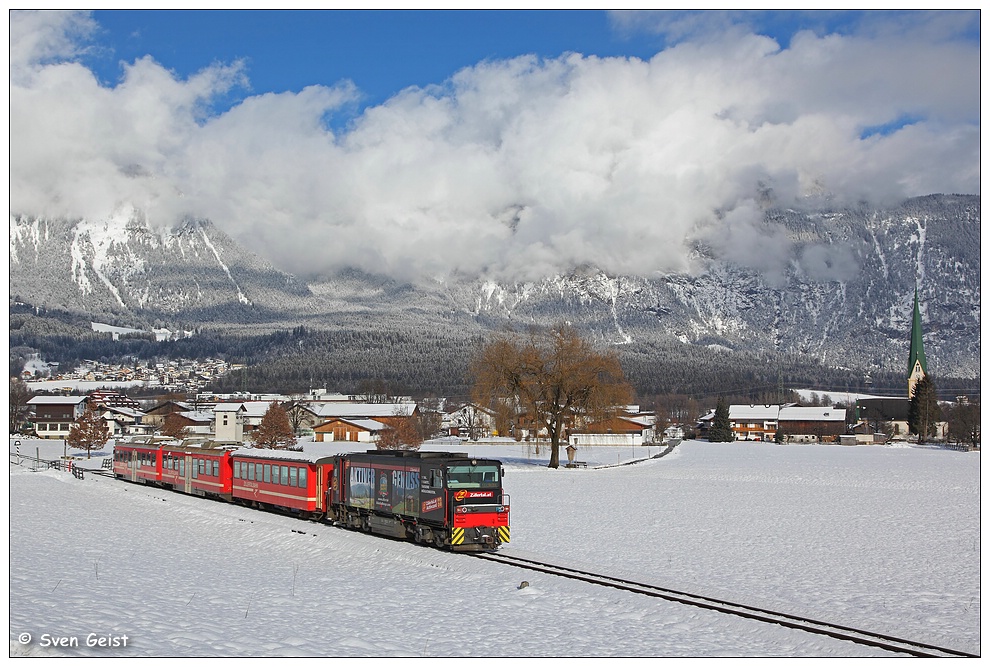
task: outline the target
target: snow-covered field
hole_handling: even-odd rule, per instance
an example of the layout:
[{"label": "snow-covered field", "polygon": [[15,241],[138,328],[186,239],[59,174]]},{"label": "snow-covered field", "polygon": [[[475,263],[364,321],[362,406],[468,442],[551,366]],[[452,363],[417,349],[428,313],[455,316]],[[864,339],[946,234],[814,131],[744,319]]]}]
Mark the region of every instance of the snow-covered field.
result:
[{"label": "snow-covered field", "polygon": [[[464,556],[90,475],[80,481],[69,474],[10,466],[10,655],[197,656],[881,656],[883,651],[689,607],[479,561]],[[579,564],[594,570],[835,621],[976,653],[980,652],[980,454],[907,447],[780,446],[760,443],[712,443],[687,441],[664,458],[621,466],[615,464],[657,453],[657,448],[593,448],[578,453],[589,469],[546,470],[547,453],[518,445],[433,444],[503,459],[512,503],[512,542],[503,550]],[[40,447],[42,459],[61,456],[62,443],[22,440],[22,454]],[[85,646],[102,638],[110,647]]]}]

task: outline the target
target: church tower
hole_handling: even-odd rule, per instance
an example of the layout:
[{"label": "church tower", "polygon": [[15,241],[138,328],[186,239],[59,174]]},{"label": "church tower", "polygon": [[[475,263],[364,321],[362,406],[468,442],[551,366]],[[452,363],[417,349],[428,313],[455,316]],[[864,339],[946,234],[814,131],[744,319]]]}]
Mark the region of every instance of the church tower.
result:
[{"label": "church tower", "polygon": [[915,295],[908,368],[908,398],[912,398],[915,384],[927,375],[927,362],[924,350],[922,334],[922,328],[917,289],[916,287]]}]

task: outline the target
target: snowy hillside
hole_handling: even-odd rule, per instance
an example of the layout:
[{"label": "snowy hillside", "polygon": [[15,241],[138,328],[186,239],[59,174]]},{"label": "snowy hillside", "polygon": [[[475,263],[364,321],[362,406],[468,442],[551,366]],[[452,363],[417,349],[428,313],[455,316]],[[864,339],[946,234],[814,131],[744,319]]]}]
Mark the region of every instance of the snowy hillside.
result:
[{"label": "snowy hillside", "polygon": [[209,317],[211,309],[238,307],[248,310],[284,299],[307,295],[306,287],[240,247],[208,221],[189,220],[171,229],[155,229],[138,212],[128,209],[100,219],[72,220],[11,215],[10,222],[9,253],[11,269],[10,296],[29,303],[76,312],[93,313],[148,312],[165,316],[180,313],[185,322]]},{"label": "snowy hillside", "polygon": [[890,208],[767,210],[763,226],[735,230],[733,240],[697,239],[687,252],[692,271],[641,277],[608,275],[591,265],[533,282],[513,283],[483,275],[454,274],[410,283],[351,270],[310,278],[308,286],[253,255],[207,221],[189,221],[172,230],[155,229],[133,212],[100,220],[68,221],[12,216],[10,238],[11,300],[96,317],[112,317],[114,324],[130,326],[250,326],[253,332],[305,326],[317,329],[385,330],[416,336],[442,328],[465,339],[506,326],[571,322],[598,340],[637,353],[671,343],[765,354],[791,354],[832,367],[850,367],[869,372],[902,371],[914,289],[919,288],[929,361],[936,376],[978,378],[980,369],[980,197],[937,195],[912,199]]},{"label": "snowy hillside", "polygon": [[[90,475],[81,481],[65,473],[10,466],[10,655],[439,657],[620,656],[882,656],[880,650],[507,567],[436,550]],[[618,467],[613,464],[657,453],[651,448],[597,448],[580,452],[592,468],[554,471],[545,468],[546,453],[516,445],[467,447],[471,452],[503,458],[512,506],[512,540],[504,551],[582,565],[593,570],[747,602],[978,653],[980,648],[980,454],[902,447],[788,446],[686,442],[664,458]],[[127,640],[127,647],[86,648],[89,634]],[[61,444],[23,441],[22,451],[61,455]],[[47,648],[54,637],[77,637],[80,647]]]}]

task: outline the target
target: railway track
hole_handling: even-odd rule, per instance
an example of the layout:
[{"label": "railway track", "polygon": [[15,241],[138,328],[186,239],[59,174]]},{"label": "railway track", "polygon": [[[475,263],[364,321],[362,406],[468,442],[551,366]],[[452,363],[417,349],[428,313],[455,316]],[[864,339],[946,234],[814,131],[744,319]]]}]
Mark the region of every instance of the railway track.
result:
[{"label": "railway track", "polygon": [[501,553],[477,553],[474,557],[523,569],[562,577],[684,604],[761,622],[768,623],[830,637],[897,653],[921,657],[979,657],[979,655],[846,626],[706,596],[699,595],[596,573]]}]

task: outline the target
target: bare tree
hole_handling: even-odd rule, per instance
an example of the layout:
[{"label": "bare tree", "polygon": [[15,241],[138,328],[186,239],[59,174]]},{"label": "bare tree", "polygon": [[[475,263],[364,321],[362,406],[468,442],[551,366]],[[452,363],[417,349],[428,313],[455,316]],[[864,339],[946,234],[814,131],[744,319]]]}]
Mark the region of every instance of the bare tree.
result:
[{"label": "bare tree", "polygon": [[418,450],[423,442],[416,420],[400,407],[396,407],[393,413],[393,417],[388,420],[386,427],[379,436],[377,448],[392,450],[398,449],[407,450]]},{"label": "bare tree", "polygon": [[255,446],[259,448],[276,449],[292,449],[296,444],[297,440],[292,430],[286,410],[279,404],[273,402],[263,416],[258,428],[251,433],[250,437]]},{"label": "bare tree", "polygon": [[91,458],[91,450],[102,450],[109,439],[110,435],[106,423],[93,406],[89,405],[81,416],[74,421],[70,428],[66,441],[69,447],[87,451],[87,459]]},{"label": "bare tree", "polygon": [[965,443],[974,449],[979,448],[981,443],[981,413],[980,404],[968,402],[955,405],[949,412],[949,433],[956,441]]},{"label": "bare tree", "polygon": [[550,468],[559,468],[559,446],[567,427],[578,417],[597,420],[610,418],[619,407],[628,403],[632,394],[631,388],[625,379],[616,354],[598,352],[571,327],[561,325],[546,333],[532,332],[527,341],[501,336],[484,346],[472,364],[473,392],[476,402],[495,408],[501,405],[515,403],[523,414],[522,418],[534,424],[538,430],[546,429],[551,445]]},{"label": "bare tree", "polygon": [[169,437],[179,440],[186,438],[189,434],[189,428],[183,424],[181,416],[179,412],[171,412],[165,418],[160,429],[160,434]]},{"label": "bare tree", "polygon": [[298,435],[306,419],[308,410],[305,403],[295,400],[285,404],[284,407],[286,411],[291,429],[294,434]]},{"label": "bare tree", "polygon": [[14,433],[18,432],[30,413],[30,407],[28,402],[34,394],[25,383],[21,379],[12,377],[10,380],[9,401],[9,424],[10,432]]}]

